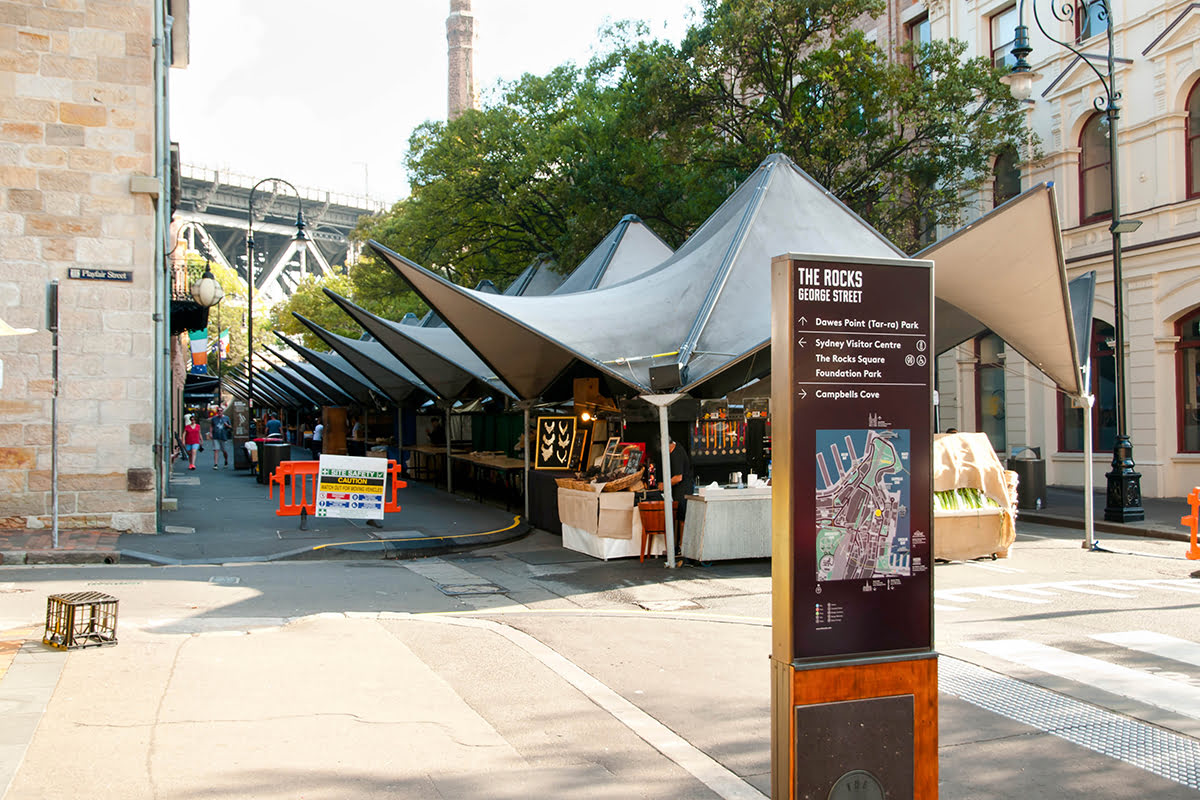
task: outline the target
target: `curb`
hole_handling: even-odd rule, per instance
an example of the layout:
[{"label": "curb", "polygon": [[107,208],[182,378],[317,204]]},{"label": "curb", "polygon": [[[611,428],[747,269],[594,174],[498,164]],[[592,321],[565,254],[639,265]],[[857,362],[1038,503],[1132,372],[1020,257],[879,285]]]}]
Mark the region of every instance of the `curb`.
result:
[{"label": "curb", "polygon": [[[1174,531],[1131,524],[1110,522],[1102,520],[1094,520],[1093,527],[1095,531],[1100,532],[1173,541],[1190,542],[1190,535],[1183,531]],[[1018,511],[1018,519],[1028,522],[1080,530],[1084,530],[1084,522],[1081,518],[1026,511]]]},{"label": "curb", "polygon": [[102,564],[118,564],[121,559],[121,552],[116,550],[98,550],[61,549],[52,550],[0,551],[0,564],[13,566],[22,565]]}]

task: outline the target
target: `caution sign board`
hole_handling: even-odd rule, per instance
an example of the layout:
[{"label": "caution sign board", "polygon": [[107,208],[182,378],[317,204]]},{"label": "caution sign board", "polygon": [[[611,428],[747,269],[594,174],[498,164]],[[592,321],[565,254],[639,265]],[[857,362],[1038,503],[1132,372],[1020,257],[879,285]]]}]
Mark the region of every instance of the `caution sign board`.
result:
[{"label": "caution sign board", "polygon": [[319,472],[316,499],[316,517],[382,519],[384,515],[384,492],[386,484],[387,462],[383,459],[322,454],[319,460]]}]

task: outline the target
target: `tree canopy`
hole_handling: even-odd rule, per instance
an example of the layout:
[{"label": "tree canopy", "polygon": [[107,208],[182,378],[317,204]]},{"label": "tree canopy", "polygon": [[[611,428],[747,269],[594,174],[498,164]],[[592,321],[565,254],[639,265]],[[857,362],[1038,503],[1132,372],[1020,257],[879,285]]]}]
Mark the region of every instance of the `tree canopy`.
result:
[{"label": "tree canopy", "polygon": [[[989,174],[991,161],[1005,146],[1025,147],[1020,111],[987,58],[964,59],[962,42],[935,42],[892,59],[862,32],[861,22],[883,12],[882,0],[704,0],[701,15],[679,46],[648,38],[640,26],[621,23],[605,33],[606,51],[582,67],[564,65],[543,76],[527,75],[501,88],[495,100],[450,122],[428,121],[412,134],[406,159],[412,193],[383,216],[366,220],[358,232],[468,287],[487,277],[502,287],[537,257],[548,256],[563,270],[573,269],[624,214],[637,214],[672,246],[678,246],[767,155],[781,151],[870,223],[909,253],[928,241],[938,226],[957,226],[965,206]],[[353,276],[360,303],[377,307],[402,290],[402,282],[372,258],[365,258]]]}]

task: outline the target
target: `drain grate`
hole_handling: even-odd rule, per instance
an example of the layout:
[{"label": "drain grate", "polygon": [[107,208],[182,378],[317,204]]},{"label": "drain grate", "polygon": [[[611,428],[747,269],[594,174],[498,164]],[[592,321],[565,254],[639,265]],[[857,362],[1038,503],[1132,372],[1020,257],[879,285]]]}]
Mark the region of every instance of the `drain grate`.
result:
[{"label": "drain grate", "polygon": [[1200,790],[1200,741],[1125,717],[953,658],[942,656],[939,660],[939,689],[983,709],[1058,737],[1108,757],[1114,758],[1195,790]]},{"label": "drain grate", "polygon": [[500,594],[505,592],[505,588],[489,583],[471,583],[473,584],[443,585],[438,585],[438,589],[444,594],[448,596],[460,596],[481,595]]},{"label": "drain grate", "polygon": [[209,578],[209,583],[216,585],[235,585],[240,584],[240,577],[234,576],[214,576]]}]

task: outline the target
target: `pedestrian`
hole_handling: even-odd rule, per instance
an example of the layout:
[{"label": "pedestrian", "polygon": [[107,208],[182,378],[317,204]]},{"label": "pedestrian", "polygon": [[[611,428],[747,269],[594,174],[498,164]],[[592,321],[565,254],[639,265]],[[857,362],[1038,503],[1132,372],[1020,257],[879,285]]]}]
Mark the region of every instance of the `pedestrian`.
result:
[{"label": "pedestrian", "polygon": [[318,420],[313,430],[311,452],[312,460],[318,460],[322,450],[322,442],[324,427],[321,421]]},{"label": "pedestrian", "polygon": [[440,417],[434,416],[427,431],[427,433],[431,444],[440,446],[446,444],[446,432]]},{"label": "pedestrian", "polygon": [[227,470],[230,466],[232,447],[231,441],[232,437],[231,420],[225,415],[222,406],[217,406],[215,414],[210,420],[210,428],[209,437],[213,444],[214,471],[218,469],[220,457],[224,456],[224,464]]},{"label": "pedestrian", "polygon": [[193,415],[187,414],[184,419],[185,423],[184,432],[184,445],[188,455],[189,465],[188,470],[196,470],[195,461],[202,442],[202,435],[200,426],[195,420]]},{"label": "pedestrian", "polygon": [[282,423],[274,412],[268,414],[265,426],[266,436],[270,438],[277,437],[282,437]]}]

